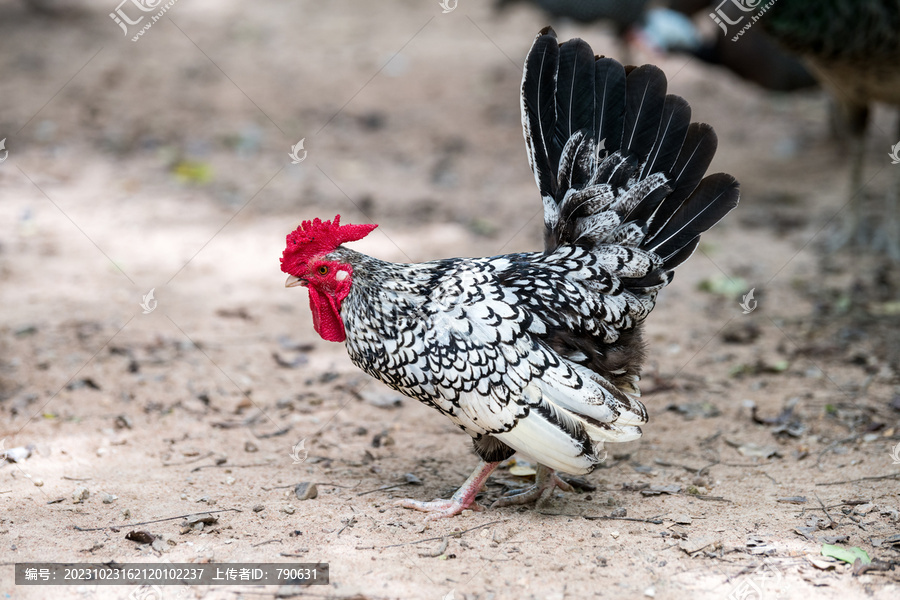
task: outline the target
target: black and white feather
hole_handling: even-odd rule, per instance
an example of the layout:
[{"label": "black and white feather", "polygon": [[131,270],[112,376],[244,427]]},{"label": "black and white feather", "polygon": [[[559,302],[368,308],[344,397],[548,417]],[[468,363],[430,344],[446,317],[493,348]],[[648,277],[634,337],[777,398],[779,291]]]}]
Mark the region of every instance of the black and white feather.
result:
[{"label": "black and white feather", "polygon": [[690,123],[690,108],[682,98],[666,94],[666,78],[656,66],[624,67],[610,58],[598,58],[582,39],[559,44],[550,28],[541,32],[528,55],[522,85],[522,114],[528,157],[544,203],[545,251],[482,258],[450,259],[417,264],[386,263],[341,246],[328,257],[353,266],[353,286],[341,309],[350,357],[360,368],[397,390],[439,410],[473,437],[477,453],[488,462],[503,460],[518,450],[550,468],[576,474],[588,472],[602,459],[602,443],[636,440],[647,417],[637,386],[644,352],[640,326],[654,306],[658,291],[671,280],[672,270],[695,250],[700,235],[738,204],[738,184],[722,173],[703,178],[717,145],[710,126]]}]

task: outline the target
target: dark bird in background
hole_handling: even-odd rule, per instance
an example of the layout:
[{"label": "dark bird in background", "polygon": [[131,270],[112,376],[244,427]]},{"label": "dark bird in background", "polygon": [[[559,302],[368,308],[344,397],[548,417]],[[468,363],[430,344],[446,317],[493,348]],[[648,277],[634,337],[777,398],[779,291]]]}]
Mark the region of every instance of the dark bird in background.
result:
[{"label": "dark bird in background", "polygon": [[[843,220],[843,229],[834,242],[835,247],[848,244],[882,251],[895,260],[900,260],[900,167],[887,164],[887,168],[897,169],[894,183],[884,196],[880,209],[868,214],[862,209],[861,192],[863,186],[864,144],[870,109],[876,101],[900,107],[900,0],[778,0],[761,20],[765,30],[788,49],[805,59],[822,85],[832,93],[838,102],[851,137],[850,152],[851,164],[849,217]],[[888,147],[878,160],[888,161]],[[894,140],[900,143],[900,125]]]},{"label": "dark bird in background", "polygon": [[[709,64],[725,68],[743,79],[768,90],[786,92],[810,88],[817,85],[817,81],[799,58],[782,47],[760,27],[753,27],[745,31],[736,41],[732,35],[723,35],[717,27],[714,34],[702,40],[698,34],[696,43],[675,45],[663,38],[654,44],[662,50],[688,53]],[[721,0],[668,0],[668,9],[684,16],[708,20],[711,12],[721,4]]]},{"label": "dark bird in background", "polygon": [[612,25],[619,44],[618,52],[626,64],[631,62],[630,57],[631,53],[628,39],[643,18],[649,0],[495,0],[495,9],[503,10],[512,5],[523,4],[533,5],[543,10],[549,18],[555,21],[561,18],[567,18],[582,23],[608,22]]},{"label": "dark bird in background", "polygon": [[604,459],[603,443],[637,440],[648,417],[637,387],[643,359],[642,323],[654,307],[658,292],[673,279],[673,270],[693,253],[702,234],[738,204],[738,182],[724,173],[703,177],[716,149],[716,136],[709,125],[690,122],[691,110],[684,98],[666,94],[667,78],[655,65],[626,68],[611,58],[596,57],[588,44],[577,38],[559,45],[553,29],[541,30],[526,59],[520,98],[527,153],[544,206],[544,250],[482,258],[452,258],[416,264],[389,263],[342,246],[367,235],[376,225],[341,225],[338,221],[306,221],[288,236],[281,263],[288,287],[307,286],[315,330],[326,340],[345,343],[352,362],[397,391],[436,409],[471,436],[481,463],[451,499],[429,502],[403,500],[401,506],[431,512],[431,518],[454,516],[467,508],[480,509],[474,499],[493,469],[519,451],[539,463],[535,486],[499,499],[499,506],[532,502],[557,487],[571,489],[555,473],[587,474]]},{"label": "dark bird in background", "polygon": [[708,0],[669,0],[653,5],[647,0],[496,0],[495,7],[500,10],[515,4],[531,4],[541,9],[552,19],[567,18],[585,24],[604,22],[612,25],[619,44],[618,53],[627,65],[631,60],[631,44],[636,42],[651,46],[654,50],[690,54],[707,63],[727,69],[744,79],[773,91],[791,91],[815,86],[817,82],[799,59],[783,49],[759,28],[749,30],[736,42],[718,35],[703,39],[689,18],[699,14],[706,19],[715,4]]}]

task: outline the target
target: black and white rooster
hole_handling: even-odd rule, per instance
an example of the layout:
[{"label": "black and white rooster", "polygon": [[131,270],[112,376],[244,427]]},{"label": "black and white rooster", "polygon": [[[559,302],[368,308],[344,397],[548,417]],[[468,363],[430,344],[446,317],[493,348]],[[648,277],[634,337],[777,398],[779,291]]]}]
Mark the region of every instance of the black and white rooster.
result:
[{"label": "black and white rooster", "polygon": [[588,44],[577,38],[559,45],[554,31],[548,27],[539,33],[525,61],[521,101],[526,149],[544,205],[545,250],[483,258],[454,258],[415,264],[388,263],[342,246],[366,236],[376,225],[340,225],[338,216],[332,221],[306,221],[288,236],[281,264],[289,286],[307,286],[315,330],[326,340],[345,343],[354,364],[394,389],[440,411],[471,436],[481,463],[451,499],[428,502],[402,500],[401,506],[432,512],[431,518],[453,516],[468,508],[480,509],[474,498],[497,465],[519,451],[540,463],[534,487],[502,498],[494,505],[525,504],[556,488],[570,489],[555,473],[587,474],[603,459],[603,443],[637,440],[648,417],[637,387],[644,351],[641,324],[653,308],[658,291],[672,280],[672,270],[692,255],[702,234],[738,204],[738,183],[725,173],[702,178],[716,150],[716,137],[710,125],[690,123],[690,107],[681,97],[666,94],[667,79],[656,66],[625,67],[611,58],[596,57]]}]

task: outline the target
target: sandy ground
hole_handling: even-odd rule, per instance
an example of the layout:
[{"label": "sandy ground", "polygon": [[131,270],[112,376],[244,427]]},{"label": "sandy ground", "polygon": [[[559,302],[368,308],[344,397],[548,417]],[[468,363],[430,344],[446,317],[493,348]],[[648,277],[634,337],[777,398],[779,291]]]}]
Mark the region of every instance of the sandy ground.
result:
[{"label": "sandy ground", "polygon": [[[149,598],[152,590],[105,586],[16,587],[12,575],[16,562],[328,562],[331,585],[297,590],[250,586],[165,588],[165,598],[267,598],[278,597],[482,599],[522,598],[898,598],[899,570],[853,573],[850,564],[822,562],[822,542],[860,548],[889,567],[900,559],[900,468],[890,456],[900,439],[900,381],[896,268],[849,252],[825,256],[820,243],[846,204],[847,152],[828,138],[828,102],[822,94],[771,95],[681,56],[636,55],[668,72],[671,91],[690,99],[695,119],[714,123],[721,141],[712,169],[731,172],[742,182],[742,204],[684,265],[647,322],[649,357],[642,386],[651,417],[642,440],[610,448],[609,461],[579,483],[579,494],[557,494],[536,508],[491,509],[425,525],[423,515],[391,506],[396,497],[431,498],[450,495],[475,463],[467,437],[427,407],[399,397],[352,366],[343,348],[315,336],[303,291],[284,289],[278,262],[286,232],[312,216],[381,224],[357,249],[397,262],[540,248],[540,206],[521,140],[517,95],[522,58],[545,17],[525,7],[498,17],[482,3],[466,2],[444,15],[436,2],[254,2],[181,0],[135,43],[109,17],[113,2],[84,1],[43,16],[5,0],[0,3],[0,133],[10,154],[0,168],[0,433],[6,448],[29,448],[31,457],[0,466],[0,590],[4,598]],[[876,197],[891,184],[892,115],[879,110],[870,140],[866,193]],[[609,31],[559,22],[559,37],[584,36],[598,52],[616,52]],[[482,504],[529,482],[503,467],[486,487]],[[218,510],[216,523],[190,528],[180,516]],[[315,482],[319,496],[301,501],[293,489],[301,482]],[[159,537],[152,546],[125,539],[133,529]],[[303,138],[306,160],[292,165],[287,152]],[[752,287],[758,307],[745,315],[738,303]],[[153,288],[155,309],[145,315],[140,301]]]}]

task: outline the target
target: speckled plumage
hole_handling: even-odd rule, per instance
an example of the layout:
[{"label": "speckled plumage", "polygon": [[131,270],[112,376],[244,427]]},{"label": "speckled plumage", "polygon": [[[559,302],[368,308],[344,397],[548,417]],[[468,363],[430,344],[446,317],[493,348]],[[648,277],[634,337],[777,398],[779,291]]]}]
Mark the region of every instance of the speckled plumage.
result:
[{"label": "speckled plumage", "polygon": [[633,329],[652,308],[656,290],[641,294],[626,290],[620,278],[626,274],[643,276],[652,263],[646,253],[620,248],[600,253],[576,246],[562,246],[551,254],[527,253],[475,259],[451,259],[408,265],[384,263],[342,247],[329,256],[354,266],[354,285],[341,310],[347,332],[347,352],[358,367],[397,390],[441,411],[477,440],[491,435],[510,447],[525,451],[510,432],[531,412],[553,410],[546,396],[576,397],[585,423],[567,422],[573,459],[583,468],[548,460],[545,465],[570,471],[585,472],[597,461],[588,431],[600,440],[635,439],[640,433],[636,425],[647,421],[644,407],[610,382],[617,381],[632,393],[637,389],[626,384],[637,375],[639,364],[615,365],[625,372],[600,374],[585,366],[590,358],[575,345],[565,346],[558,332],[572,331],[592,340],[593,348],[607,347],[614,357],[621,332]]}]

